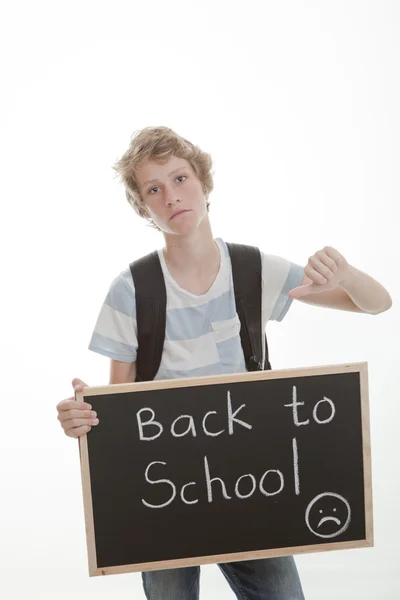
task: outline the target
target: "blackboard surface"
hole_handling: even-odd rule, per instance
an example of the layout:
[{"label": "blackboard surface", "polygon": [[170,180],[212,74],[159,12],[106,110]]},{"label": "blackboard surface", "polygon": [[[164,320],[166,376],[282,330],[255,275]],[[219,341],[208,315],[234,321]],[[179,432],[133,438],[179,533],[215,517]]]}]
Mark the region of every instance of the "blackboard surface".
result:
[{"label": "blackboard surface", "polygon": [[299,369],[296,376],[271,379],[256,380],[236,381],[230,376],[222,383],[204,384],[179,387],[110,393],[116,386],[108,386],[101,394],[85,397],[97,412],[101,423],[87,435],[87,444],[96,567],[100,569],[135,565],[135,570],[152,563],[270,550],[279,556],[279,549],[313,547],[334,542],[366,541],[365,486],[360,371],[302,376]]}]

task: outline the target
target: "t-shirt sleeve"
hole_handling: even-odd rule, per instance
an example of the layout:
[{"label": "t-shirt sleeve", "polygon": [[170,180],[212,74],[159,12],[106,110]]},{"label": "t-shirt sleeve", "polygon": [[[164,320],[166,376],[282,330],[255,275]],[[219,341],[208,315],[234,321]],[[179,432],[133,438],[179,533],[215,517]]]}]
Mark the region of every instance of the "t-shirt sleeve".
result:
[{"label": "t-shirt sleeve", "polygon": [[299,286],[304,276],[304,267],[277,256],[261,253],[262,259],[262,301],[263,321],[265,324],[270,320],[281,321],[287,313],[292,303],[293,299],[288,297],[288,293],[294,288]]},{"label": "t-shirt sleeve", "polygon": [[129,271],[125,271],[114,279],[105,298],[96,322],[89,345],[89,350],[99,353],[112,359],[124,362],[135,362],[137,355],[137,327],[135,294],[133,281]]}]

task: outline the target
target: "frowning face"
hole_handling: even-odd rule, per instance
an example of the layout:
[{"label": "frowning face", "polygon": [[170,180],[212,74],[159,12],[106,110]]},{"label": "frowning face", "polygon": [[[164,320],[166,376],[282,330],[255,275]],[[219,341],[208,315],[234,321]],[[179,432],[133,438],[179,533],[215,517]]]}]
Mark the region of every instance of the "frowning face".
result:
[{"label": "frowning face", "polygon": [[149,160],[136,167],[135,174],[143,202],[149,217],[165,234],[182,235],[187,235],[194,231],[204,219],[208,219],[207,206],[207,199],[201,183],[188,161],[173,155],[166,161]]},{"label": "frowning face", "polygon": [[311,532],[317,536],[323,538],[332,538],[337,536],[344,532],[349,526],[351,518],[351,511],[350,506],[346,499],[338,494],[328,492],[316,496],[308,505],[305,516],[306,523]]}]

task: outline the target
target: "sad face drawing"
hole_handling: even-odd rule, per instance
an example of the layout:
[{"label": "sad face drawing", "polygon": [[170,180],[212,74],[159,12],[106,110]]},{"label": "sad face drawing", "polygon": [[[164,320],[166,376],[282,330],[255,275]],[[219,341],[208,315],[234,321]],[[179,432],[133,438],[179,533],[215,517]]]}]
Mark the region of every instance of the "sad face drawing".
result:
[{"label": "sad face drawing", "polygon": [[330,492],[326,492],[315,497],[309,504],[306,510],[305,517],[307,526],[313,534],[321,538],[331,538],[336,537],[343,533],[349,526],[351,518],[351,511],[350,506],[346,499],[338,494]]}]

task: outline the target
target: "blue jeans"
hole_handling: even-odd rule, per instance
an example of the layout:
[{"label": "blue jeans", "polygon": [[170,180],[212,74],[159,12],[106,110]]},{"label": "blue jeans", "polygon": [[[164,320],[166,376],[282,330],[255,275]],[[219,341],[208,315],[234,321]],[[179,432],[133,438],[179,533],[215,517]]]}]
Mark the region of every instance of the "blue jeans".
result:
[{"label": "blue jeans", "polygon": [[[234,562],[218,565],[236,596],[240,600],[305,600],[293,556]],[[142,573],[143,585],[147,600],[199,600],[199,584],[200,566],[146,572]]]}]

